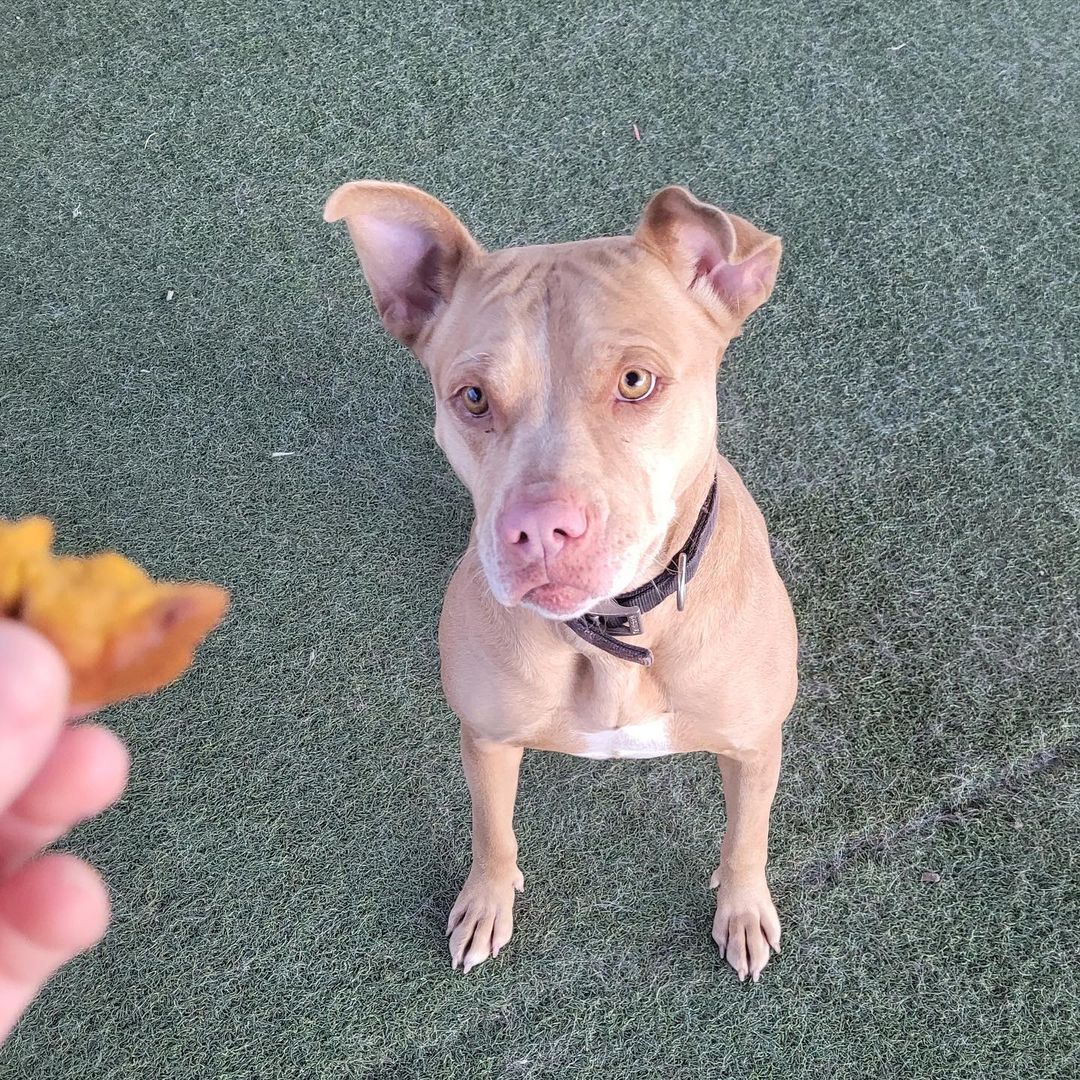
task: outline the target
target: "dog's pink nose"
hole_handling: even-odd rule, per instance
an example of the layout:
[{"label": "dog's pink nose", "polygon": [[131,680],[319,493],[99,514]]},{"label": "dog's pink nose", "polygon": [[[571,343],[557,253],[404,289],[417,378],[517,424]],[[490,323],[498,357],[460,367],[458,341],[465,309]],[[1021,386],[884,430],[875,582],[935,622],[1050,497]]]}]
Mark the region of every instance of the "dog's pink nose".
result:
[{"label": "dog's pink nose", "polygon": [[587,531],[587,521],[584,508],[572,500],[560,499],[541,502],[520,502],[512,506],[500,516],[497,527],[500,540],[514,557],[524,563],[542,559],[550,559],[557,555],[569,541],[581,538]]}]

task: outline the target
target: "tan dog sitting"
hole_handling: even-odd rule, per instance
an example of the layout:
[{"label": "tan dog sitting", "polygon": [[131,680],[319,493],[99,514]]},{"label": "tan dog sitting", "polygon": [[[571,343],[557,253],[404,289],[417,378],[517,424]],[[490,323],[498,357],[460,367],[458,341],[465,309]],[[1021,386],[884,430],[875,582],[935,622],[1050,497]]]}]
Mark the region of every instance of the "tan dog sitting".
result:
[{"label": "tan dog sitting", "polygon": [[773,566],[763,517],[734,470],[717,452],[715,377],[719,361],[746,317],[770,296],[782,250],[779,239],[672,186],[652,198],[634,235],[486,252],[446,206],[416,188],[366,181],[344,184],[326,202],[326,220],[345,218],[385,328],[416,354],[432,379],[437,407],[435,436],[475,503],[470,543],[449,585],[440,626],[443,685],[461,724],[461,750],[473,807],[472,868],[448,920],[452,962],[467,971],[499,951],[510,940],[515,892],[523,887],[513,817],[520,762],[526,747],[606,759],[704,751],[718,755],[729,821],[712,885],[719,888],[712,936],[741,979],[758,978],[781,936],[766,878],[768,825],[781,757],[781,727],[796,694],[796,628],[786,591]]}]

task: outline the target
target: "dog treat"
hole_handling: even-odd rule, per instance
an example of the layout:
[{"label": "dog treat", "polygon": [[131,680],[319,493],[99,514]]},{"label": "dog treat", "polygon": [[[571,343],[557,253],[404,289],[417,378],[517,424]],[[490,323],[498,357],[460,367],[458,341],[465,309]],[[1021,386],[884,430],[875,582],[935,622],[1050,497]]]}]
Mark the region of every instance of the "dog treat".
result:
[{"label": "dog treat", "polygon": [[81,558],[52,555],[53,525],[47,518],[35,517],[13,522],[0,520],[0,616],[20,621],[48,638],[64,658],[71,672],[71,701],[74,712],[95,709],[132,697],[150,693],[170,683],[190,667],[195,649],[221,620],[229,604],[228,592],[212,584],[155,582],[141,568],[117,553],[107,552]]}]

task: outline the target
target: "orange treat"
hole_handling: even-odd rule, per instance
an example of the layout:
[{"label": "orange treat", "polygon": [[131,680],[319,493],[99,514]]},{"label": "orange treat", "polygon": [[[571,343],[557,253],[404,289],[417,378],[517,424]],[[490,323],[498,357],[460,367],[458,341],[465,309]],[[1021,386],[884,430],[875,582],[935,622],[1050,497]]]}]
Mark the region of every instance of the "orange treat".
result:
[{"label": "orange treat", "polygon": [[14,523],[0,519],[0,616],[20,620],[49,639],[65,659],[72,675],[72,710],[95,709],[134,696],[150,693],[175,680],[191,664],[195,649],[222,618],[229,604],[228,592],[212,584],[156,582],[132,562],[113,552],[82,558],[52,556],[53,526],[46,518],[28,518]]}]

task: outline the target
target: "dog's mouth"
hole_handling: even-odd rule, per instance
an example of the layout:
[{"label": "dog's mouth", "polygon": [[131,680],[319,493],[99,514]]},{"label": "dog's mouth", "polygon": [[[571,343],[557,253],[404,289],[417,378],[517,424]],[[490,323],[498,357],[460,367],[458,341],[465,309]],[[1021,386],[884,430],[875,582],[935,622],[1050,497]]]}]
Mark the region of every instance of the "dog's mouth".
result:
[{"label": "dog's mouth", "polygon": [[592,573],[563,576],[559,573],[553,581],[542,572],[525,581],[520,579],[500,582],[502,588],[493,589],[499,602],[510,608],[520,605],[547,619],[566,621],[577,618],[592,610],[599,604],[630,587],[637,578],[647,579],[653,571],[645,572],[654,560],[624,557],[613,567],[608,559],[603,566],[594,568]]},{"label": "dog's mouth", "polygon": [[617,546],[595,542],[586,549],[576,546],[562,552],[553,560],[536,559],[524,565],[514,566],[491,545],[480,544],[480,561],[493,595],[499,604],[510,609],[521,607],[548,620],[568,621],[582,616],[603,602],[626,590],[639,580],[645,581],[656,572],[653,567],[664,538],[659,534],[646,544],[623,543]]},{"label": "dog's mouth", "polygon": [[547,618],[567,620],[577,617],[589,610],[600,598],[579,588],[569,585],[549,582],[528,590],[521,599],[520,603]]}]

